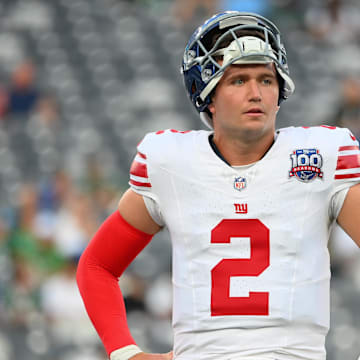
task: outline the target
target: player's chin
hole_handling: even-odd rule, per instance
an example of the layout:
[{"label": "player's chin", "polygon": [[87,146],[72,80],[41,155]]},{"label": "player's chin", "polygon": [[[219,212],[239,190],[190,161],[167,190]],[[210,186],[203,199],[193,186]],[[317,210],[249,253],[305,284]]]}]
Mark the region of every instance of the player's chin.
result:
[{"label": "player's chin", "polygon": [[252,115],[244,114],[244,115],[241,119],[242,126],[246,127],[250,129],[252,128],[257,129],[265,129],[271,127],[275,122],[275,118],[272,117],[264,113],[260,113],[256,115]]},{"label": "player's chin", "polygon": [[268,123],[266,118],[263,116],[259,116],[257,117],[247,117],[243,118],[242,125],[243,129],[246,129],[250,131],[261,131],[265,128],[266,128]]},{"label": "player's chin", "polygon": [[261,121],[259,118],[256,122],[256,120],[244,122],[242,128],[242,133],[245,134],[248,139],[249,140],[254,139],[254,140],[262,138],[265,135],[271,130],[271,128],[267,122]]}]

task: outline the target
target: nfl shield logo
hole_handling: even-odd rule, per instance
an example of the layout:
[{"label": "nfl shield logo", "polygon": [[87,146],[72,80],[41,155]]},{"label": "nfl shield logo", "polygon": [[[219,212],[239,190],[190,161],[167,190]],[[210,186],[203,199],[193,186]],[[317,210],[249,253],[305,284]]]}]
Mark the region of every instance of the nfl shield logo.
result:
[{"label": "nfl shield logo", "polygon": [[240,191],[246,188],[246,179],[242,177],[236,177],[234,181],[234,188],[239,191]]}]

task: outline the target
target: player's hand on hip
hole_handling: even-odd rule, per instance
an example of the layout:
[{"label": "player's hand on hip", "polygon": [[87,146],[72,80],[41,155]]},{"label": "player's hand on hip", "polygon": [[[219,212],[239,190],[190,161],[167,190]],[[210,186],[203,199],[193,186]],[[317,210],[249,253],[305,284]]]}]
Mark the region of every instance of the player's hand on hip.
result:
[{"label": "player's hand on hip", "polygon": [[137,354],[129,359],[132,360],[172,360],[173,358],[173,351],[168,352],[170,353],[162,354],[157,354],[141,353]]}]

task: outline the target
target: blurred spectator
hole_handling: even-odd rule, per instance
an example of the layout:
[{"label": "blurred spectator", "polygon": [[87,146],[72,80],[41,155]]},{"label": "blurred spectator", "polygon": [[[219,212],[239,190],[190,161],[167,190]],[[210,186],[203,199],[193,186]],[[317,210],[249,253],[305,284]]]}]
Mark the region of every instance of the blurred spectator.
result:
[{"label": "blurred spectator", "polygon": [[36,226],[37,206],[38,200],[36,187],[32,185],[25,185],[21,190],[19,196],[19,205],[17,213],[17,223],[15,228],[11,233],[9,239],[9,246],[11,253],[13,262],[14,272],[13,282],[6,292],[7,308],[11,321],[16,323],[25,324],[28,318],[39,306],[38,299],[38,292],[40,284],[48,275],[56,271],[63,266],[63,259],[56,249],[52,237],[48,234],[40,239],[36,233]]},{"label": "blurred spectator", "polygon": [[93,154],[88,156],[87,160],[85,177],[84,181],[84,185],[86,189],[92,193],[96,192],[99,189],[104,187],[105,185],[105,180],[101,166],[96,156],[96,155]]},{"label": "blurred spectator", "polygon": [[93,205],[96,210],[96,217],[98,222],[101,223],[116,207],[119,195],[110,184],[104,173],[103,165],[95,154],[90,154],[87,158],[84,177],[81,182],[81,186],[88,195],[92,199]]},{"label": "blurred spectator", "polygon": [[36,72],[35,67],[31,62],[27,61],[28,62],[21,63],[14,71],[12,75],[11,80],[10,86],[8,91],[7,112],[8,115],[28,115],[37,107],[40,96],[40,92],[37,87],[35,83]]},{"label": "blurred spectator", "polygon": [[3,319],[5,315],[5,310],[6,296],[7,290],[11,284],[12,279],[13,275],[13,265],[11,260],[9,251],[8,246],[8,234],[9,230],[5,222],[0,217],[0,324]]},{"label": "blurred spectator", "polygon": [[193,24],[197,22],[197,17],[206,18],[217,12],[218,0],[175,0],[173,10],[174,22],[178,25],[183,26],[187,26],[190,28],[194,28]]},{"label": "blurred spectator", "polygon": [[92,204],[92,200],[85,194],[75,191],[75,192],[68,194],[58,213],[55,226],[53,230],[54,239],[57,248],[64,257],[75,257],[80,255],[90,239],[91,239],[98,225],[99,225]]},{"label": "blurred spectator", "polygon": [[357,139],[360,139],[360,77],[348,76],[350,77],[345,77],[342,83],[342,94],[340,102],[335,118],[334,122],[336,126],[349,128],[353,133]]},{"label": "blurred spectator", "polygon": [[95,192],[92,194],[93,200],[97,210],[97,219],[99,223],[102,223],[116,207],[118,200],[120,196],[118,192],[115,191],[112,187],[108,185],[104,185],[104,186],[97,188]]},{"label": "blurred spectator", "polygon": [[163,273],[158,275],[154,282],[150,286],[145,296],[145,301],[146,307],[151,316],[152,321],[150,330],[148,335],[160,351],[165,351],[171,347],[173,343],[171,322],[172,310],[172,283],[170,274],[166,273]]},{"label": "blurred spectator", "polygon": [[40,297],[41,308],[49,323],[54,336],[63,344],[81,344],[94,345],[98,344],[97,336],[91,325],[86,313],[79,293],[77,288],[75,279],[77,263],[78,258],[68,258],[62,270],[46,279],[41,286]]},{"label": "blurred spectator", "polygon": [[270,10],[270,1],[266,0],[220,0],[218,6],[219,10],[223,11],[224,10],[234,10],[246,12],[254,12],[262,15],[266,15]]},{"label": "blurred spectator", "polygon": [[12,233],[10,237],[10,248],[14,257],[20,261],[18,262],[28,263],[35,278],[35,282],[40,282],[44,276],[57,270],[63,265],[63,258],[55,247],[54,239],[52,238],[51,234],[47,233],[40,237],[36,230],[36,223],[38,199],[38,194],[34,185],[24,185],[20,193],[20,202],[18,212],[18,223],[16,228]]},{"label": "blurred spectator", "polygon": [[360,249],[356,245],[352,239],[336,224],[334,224],[329,242],[332,264],[332,271],[333,275],[338,276],[342,276],[352,274],[352,272],[355,276],[357,272],[357,268],[360,264]]},{"label": "blurred spectator", "polygon": [[18,326],[25,326],[32,314],[38,310],[39,306],[39,293],[38,293],[40,281],[33,269],[33,265],[22,258],[14,255],[13,260],[14,274],[11,286],[6,289],[5,300],[6,298],[6,308],[7,320],[12,324]]},{"label": "blurred spectator", "polygon": [[152,282],[148,290],[145,298],[146,302],[146,306],[149,312],[156,318],[163,319],[167,319],[171,318],[172,310],[172,285],[171,278],[170,274],[166,273],[162,273],[157,276],[156,281]]},{"label": "blurred spectator", "polygon": [[264,15],[270,11],[269,1],[265,0],[176,0],[174,7],[174,20],[181,25],[186,25],[190,27],[194,23],[196,23],[198,18],[206,18],[216,13],[223,12],[221,11],[235,10],[247,12],[255,12]]},{"label": "blurred spectator", "polygon": [[8,98],[6,89],[2,87],[0,87],[0,119],[2,119],[6,113],[8,104]]},{"label": "blurred spectator", "polygon": [[57,104],[55,98],[51,96],[39,98],[36,109],[37,111],[32,115],[31,120],[34,127],[40,128],[44,128],[50,131],[54,132],[59,129],[59,113]]},{"label": "blurred spectator", "polygon": [[17,213],[17,223],[15,228],[9,236],[9,247],[12,256],[14,269],[14,277],[12,285],[7,291],[7,305],[12,321],[19,322],[26,322],[27,316],[38,307],[37,297],[39,285],[43,279],[63,266],[63,259],[56,249],[53,240],[50,236],[45,236],[41,238],[37,236],[35,227],[37,212],[38,194],[34,185],[24,185],[21,190],[19,196],[19,205]]},{"label": "blurred spectator", "polygon": [[59,208],[65,201],[67,197],[70,194],[74,191],[74,186],[70,177],[68,173],[64,170],[58,170],[54,176],[53,182],[54,200],[54,205],[58,207]]},{"label": "blurred spectator", "polygon": [[144,279],[143,279],[132,272],[127,270],[123,277],[119,279],[119,284],[122,290],[126,307],[128,312],[137,311],[145,311],[145,307],[144,298],[146,290],[145,287],[145,283]]},{"label": "blurred spectator", "polygon": [[359,13],[360,11],[359,6],[353,5],[351,2],[342,0],[330,0],[323,2],[319,2],[318,5],[313,5],[308,7],[305,17],[305,24],[312,37],[317,40],[329,42],[334,45],[343,45],[347,42],[351,41],[355,41],[359,39],[360,32]]},{"label": "blurred spectator", "polygon": [[53,237],[56,224],[58,220],[58,213],[64,204],[67,197],[74,192],[73,185],[68,175],[63,171],[57,171],[54,175],[47,177],[40,182],[38,187],[37,214],[35,220],[35,232],[39,238]]},{"label": "blurred spectator", "polygon": [[63,163],[63,150],[68,142],[69,139],[66,133],[66,129],[60,119],[60,115],[58,109],[58,105],[52,96],[40,98],[35,111],[30,115],[30,118],[26,125],[26,130],[27,134],[31,139],[38,157],[40,170],[44,174],[53,174]]}]

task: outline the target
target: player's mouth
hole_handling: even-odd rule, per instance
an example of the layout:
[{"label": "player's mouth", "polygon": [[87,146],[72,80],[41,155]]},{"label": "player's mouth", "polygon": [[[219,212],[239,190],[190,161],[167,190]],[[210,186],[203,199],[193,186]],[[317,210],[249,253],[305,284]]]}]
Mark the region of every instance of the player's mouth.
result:
[{"label": "player's mouth", "polygon": [[261,108],[252,108],[248,110],[244,113],[247,115],[254,116],[259,116],[265,113],[263,111]]}]

